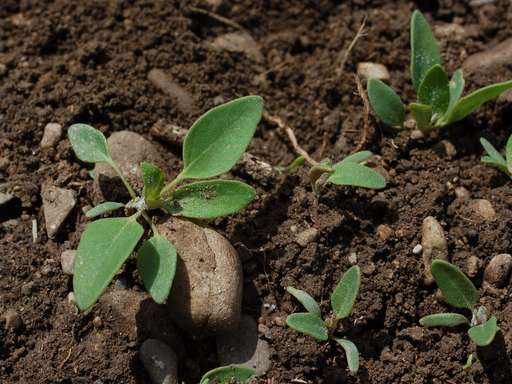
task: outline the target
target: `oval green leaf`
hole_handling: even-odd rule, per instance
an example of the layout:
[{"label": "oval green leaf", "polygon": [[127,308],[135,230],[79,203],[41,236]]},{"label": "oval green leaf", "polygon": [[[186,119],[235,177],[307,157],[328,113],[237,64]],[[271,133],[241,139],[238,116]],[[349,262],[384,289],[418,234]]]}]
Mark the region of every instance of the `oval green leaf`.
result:
[{"label": "oval green leaf", "polygon": [[430,68],[437,64],[441,65],[442,63],[440,52],[434,35],[425,17],[420,11],[417,10],[413,12],[411,19],[410,32],[411,58],[411,78],[415,89],[418,91],[422,82]]},{"label": "oval green leaf", "polygon": [[288,316],[286,320],[287,325],[291,328],[297,331],[307,335],[313,337],[318,340],[323,341],[328,341],[328,330],[323,320],[318,316],[312,313],[307,313],[295,313]]},{"label": "oval green leaf", "polygon": [[369,159],[373,154],[371,151],[360,151],[355,153],[354,153],[346,157],[341,161],[337,164],[341,164],[347,162],[360,163]]},{"label": "oval green leaf", "polygon": [[468,332],[470,337],[476,345],[483,347],[489,345],[493,341],[496,334],[499,329],[497,325],[497,317],[493,316],[483,324],[471,327]]},{"label": "oval green leaf", "polygon": [[337,319],[342,319],[347,317],[351,314],[353,306],[357,297],[359,291],[361,280],[361,274],[359,266],[351,266],[345,273],[334,290],[331,296],[331,305]]},{"label": "oval green leaf", "polygon": [[112,202],[104,202],[94,207],[86,212],[85,215],[88,218],[92,218],[111,212],[120,208],[124,207],[124,203]]},{"label": "oval green leaf", "polygon": [[431,272],[437,284],[441,290],[447,302],[454,307],[465,308],[472,310],[479,298],[478,292],[467,276],[454,265],[443,260],[433,260],[431,267]]},{"label": "oval green leaf", "polygon": [[201,218],[208,219],[228,215],[239,211],[244,208],[255,199],[255,190],[248,185],[241,182],[230,180],[212,180],[210,181],[198,182],[187,185],[177,189],[174,193],[171,200],[165,204],[165,208],[170,214],[193,218]]},{"label": "oval green leaf", "polygon": [[461,97],[464,89],[465,83],[461,69],[457,69],[454,73],[449,83],[450,101],[446,112],[443,120],[451,114],[451,112]]},{"label": "oval green leaf", "polygon": [[165,177],[161,169],[155,165],[147,162],[141,162],[141,173],[143,181],[144,187],[144,198],[148,208],[152,208],[160,199],[160,193],[164,186]]},{"label": "oval green leaf", "polygon": [[316,315],[321,318],[321,311],[319,305],[314,298],[310,296],[307,292],[293,288],[294,287],[287,287],[286,291],[296,298],[304,307],[308,312]]},{"label": "oval green leaf", "polygon": [[164,304],[169,294],[176,270],[177,256],[176,249],[173,244],[163,237],[156,234],[148,240],[144,242],[138,252],[137,267],[145,287],[152,297],[155,302],[159,304]]},{"label": "oval green leaf", "polygon": [[445,113],[448,108],[450,100],[450,95],[449,80],[441,65],[435,65],[429,69],[420,85],[418,92],[418,99],[420,103],[432,106],[433,113],[438,115],[439,117]]},{"label": "oval green leaf", "polygon": [[256,371],[254,369],[242,366],[230,365],[231,366],[219,367],[214,369],[206,373],[200,380],[200,384],[243,384],[247,382],[251,377],[255,375]]},{"label": "oval green leaf", "polygon": [[432,124],[432,106],[428,105],[416,103],[410,103],[409,108],[411,112],[416,123],[416,128],[423,132],[427,132],[433,129]]},{"label": "oval green leaf", "polygon": [[371,106],[381,121],[388,125],[391,126],[402,127],[405,117],[405,107],[400,98],[393,89],[378,79],[369,79],[367,86],[368,95]]},{"label": "oval green leaf", "polygon": [[77,252],[73,281],[73,287],[78,307],[82,310],[86,310],[95,303],[132,252],[143,234],[143,227],[133,218],[110,218],[98,220],[89,224],[81,237]]},{"label": "oval green leaf", "polygon": [[336,338],[335,340],[344,350],[346,355],[347,363],[350,372],[354,375],[356,374],[359,368],[359,353],[357,348],[354,343],[347,339],[342,339]]},{"label": "oval green leaf", "polygon": [[199,179],[212,177],[226,172],[232,168],[246,149],[262,116],[263,106],[263,99],[258,96],[246,96],[216,107],[208,111],[195,122],[189,131],[184,141],[183,148],[184,171],[180,174],[180,179]]},{"label": "oval green leaf", "polygon": [[71,145],[76,155],[81,161],[94,163],[99,162],[110,162],[111,160],[106,139],[102,132],[86,124],[73,124],[68,130],[68,136]]},{"label": "oval green leaf", "polygon": [[328,177],[327,181],[337,185],[346,185],[374,189],[383,189],[386,185],[385,178],[378,172],[370,168],[360,164],[352,162],[346,162],[342,161],[333,166],[334,172]]},{"label": "oval green leaf", "polygon": [[512,134],[508,139],[506,145],[506,165],[509,173],[512,173]]},{"label": "oval green leaf", "polygon": [[[486,152],[493,161],[499,164],[506,166],[507,164],[506,160],[503,157],[495,148],[489,141],[484,138],[480,138],[480,142]],[[508,149],[508,145],[507,143],[507,147]]]},{"label": "oval green leaf", "polygon": [[419,321],[422,326],[429,327],[445,326],[446,327],[455,327],[464,324],[469,324],[468,319],[464,316],[460,314],[456,313],[437,313],[439,314],[434,314],[423,317]]}]

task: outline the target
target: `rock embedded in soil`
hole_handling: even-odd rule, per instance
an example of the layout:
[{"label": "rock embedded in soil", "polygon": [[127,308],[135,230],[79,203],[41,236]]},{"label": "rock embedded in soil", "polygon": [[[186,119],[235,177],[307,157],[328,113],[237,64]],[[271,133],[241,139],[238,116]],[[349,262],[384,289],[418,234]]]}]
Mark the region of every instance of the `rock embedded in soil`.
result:
[{"label": "rock embedded in soil", "polygon": [[481,219],[485,221],[493,221],[496,217],[496,213],[493,207],[491,202],[485,199],[475,199],[470,202],[469,206],[472,211]]},{"label": "rock embedded in soil", "polygon": [[[163,168],[164,165],[155,146],[139,134],[128,131],[119,131],[114,133],[106,140],[109,146],[112,159],[116,162],[124,176],[136,190],[141,191],[143,187],[140,171],[140,163],[144,161],[152,163]],[[126,201],[130,199],[129,194],[121,180],[110,166],[105,163],[96,163],[94,170],[95,181],[94,179],[95,199],[97,202],[106,201]]]},{"label": "rock embedded in soil", "polygon": [[424,283],[427,285],[431,285],[434,281],[431,271],[431,264],[434,259],[439,259],[448,261],[448,247],[444,232],[442,227],[434,217],[430,216],[424,219],[422,226],[422,237],[421,242],[423,253],[422,251],[422,256],[424,267]]},{"label": "rock embedded in soil", "polygon": [[512,60],[512,37],[495,46],[484,51],[473,54],[466,59],[462,65],[463,72],[466,74],[477,73],[481,75],[492,75],[500,72],[501,67],[508,65]]},{"label": "rock embedded in soil", "polygon": [[177,357],[173,350],[166,344],[156,339],[148,339],[143,342],[140,348],[140,358],[153,383],[156,384],[176,384],[178,381],[177,375],[178,363]]},{"label": "rock embedded in soil", "polygon": [[76,250],[67,250],[61,253],[61,266],[64,273],[69,275],[73,275],[76,255]]},{"label": "rock embedded in soil", "polygon": [[203,333],[209,333],[228,332],[238,327],[240,319],[243,279],[241,263],[234,247],[222,236],[213,230],[188,221],[174,218],[157,224],[157,231],[176,246],[178,257],[176,273],[170,295],[167,304],[170,316],[183,328],[196,334]]},{"label": "rock embedded in soil", "polygon": [[388,226],[384,224],[380,224],[377,228],[377,234],[381,240],[386,241],[393,235],[393,230]]},{"label": "rock embedded in soil", "polygon": [[318,230],[315,228],[309,228],[300,232],[296,235],[295,240],[300,246],[304,247],[308,245],[309,243],[313,242],[318,238],[319,234]]},{"label": "rock embedded in soil", "polygon": [[45,127],[42,139],[40,145],[44,149],[54,147],[58,143],[62,136],[62,126],[57,123],[48,123]]},{"label": "rock embedded in soil", "polygon": [[171,144],[180,145],[182,144],[184,139],[187,134],[188,130],[177,125],[168,123],[164,119],[160,119],[150,128],[150,134],[155,138]]},{"label": "rock embedded in soil", "polygon": [[484,281],[498,288],[502,288],[507,284],[512,268],[512,256],[509,254],[500,254],[493,257],[485,269],[484,274]]},{"label": "rock embedded in soil", "polygon": [[368,79],[372,78],[381,80],[385,81],[390,79],[390,74],[387,68],[383,65],[378,63],[366,62],[361,62],[357,64],[357,74],[364,79]]},{"label": "rock embedded in soil", "polygon": [[470,199],[471,195],[469,191],[464,187],[456,187],[455,190],[455,194],[457,198],[462,200],[469,199]]},{"label": "rock embedded in soil", "polygon": [[232,52],[245,54],[249,58],[254,61],[258,63],[262,62],[264,58],[261,52],[258,44],[252,37],[252,36],[245,32],[234,32],[232,33],[228,33],[217,37],[211,44],[215,48]]},{"label": "rock embedded in soil", "polygon": [[17,311],[11,308],[12,309],[8,309],[2,314],[2,318],[5,322],[5,327],[8,329],[13,330],[17,330],[21,328],[23,324],[21,318],[17,312]]},{"label": "rock embedded in soil", "polygon": [[157,88],[164,93],[171,97],[177,107],[182,113],[189,114],[196,114],[198,111],[196,98],[189,92],[179,84],[169,75],[159,69],[151,69],[148,74],[148,80]]},{"label": "rock embedded in soil", "polygon": [[268,343],[264,340],[258,338],[258,327],[255,321],[250,316],[242,315],[239,327],[231,332],[218,335],[216,339],[217,349],[219,364],[224,365],[236,364],[256,369],[256,375],[263,375],[269,370],[271,365],[270,356],[270,349]]},{"label": "rock embedded in soil", "polygon": [[47,232],[49,237],[52,238],[56,235],[62,225],[76,204],[75,193],[71,190],[56,187],[46,183],[42,188],[41,194]]}]

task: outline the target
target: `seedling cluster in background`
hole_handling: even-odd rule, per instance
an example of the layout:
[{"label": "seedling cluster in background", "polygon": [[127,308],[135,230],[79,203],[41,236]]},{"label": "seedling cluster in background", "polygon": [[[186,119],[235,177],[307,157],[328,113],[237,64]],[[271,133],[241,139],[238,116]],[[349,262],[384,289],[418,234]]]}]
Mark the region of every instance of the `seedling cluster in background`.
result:
[{"label": "seedling cluster in background", "polygon": [[361,278],[360,268],[357,266],[352,266],[344,275],[332,293],[331,298],[332,315],[324,320],[321,312],[320,305],[308,293],[288,286],[287,291],[292,295],[303,305],[307,312],[295,313],[288,316],[286,322],[289,327],[297,331],[313,337],[319,341],[327,341],[331,338],[336,342],[344,349],[346,356],[348,368],[352,374],[356,374],[359,367],[359,353],[357,348],[354,343],[345,338],[334,337],[333,335],[337,330],[339,321],[346,318],[350,315],[359,291]]},{"label": "seedling cluster in background", "polygon": [[[427,21],[421,12],[415,11],[412,16],[410,29],[411,57],[411,79],[417,95],[417,101],[409,104],[408,108],[414,119],[419,130],[426,132],[449,125],[464,118],[475,111],[484,103],[498,96],[503,92],[512,88],[512,80],[487,86],[462,97],[465,84],[461,69],[456,70],[450,80],[443,68],[440,52],[434,35]],[[387,125],[397,127],[402,127],[406,116],[406,107],[393,89],[378,79],[369,79],[367,84],[369,100],[377,116]]]},{"label": "seedling cluster in background", "polygon": [[482,306],[477,307],[477,303],[479,299],[479,295],[477,290],[467,276],[455,266],[448,262],[440,260],[433,260],[431,267],[431,272],[438,286],[441,290],[444,298],[446,302],[454,307],[471,311],[471,320],[459,313],[441,313],[429,315],[420,319],[420,324],[426,327],[454,327],[462,325],[466,325],[470,326],[468,333],[470,338],[476,345],[481,347],[489,345],[494,339],[495,335],[498,330],[497,324],[497,320],[495,316],[488,317],[486,308]]},{"label": "seedling cluster in background", "polygon": [[483,147],[487,154],[482,157],[481,161],[491,166],[495,167],[505,173],[512,178],[512,134],[508,140],[506,146],[505,153],[506,157],[505,159],[494,146],[488,141],[484,138],[480,138],[480,141]]},{"label": "seedling cluster in background", "polygon": [[[78,307],[83,310],[93,305],[134,250],[144,234],[144,228],[136,221],[141,217],[151,226],[152,236],[138,249],[137,266],[141,277],[146,288],[157,303],[164,303],[169,295],[176,268],[177,256],[175,246],[159,234],[149,215],[150,210],[161,209],[174,216],[198,219],[210,219],[234,213],[246,207],[256,196],[253,188],[241,182],[221,179],[203,180],[225,173],[233,167],[247,147],[261,118],[263,103],[259,96],[246,96],[214,108],[199,118],[190,129],[183,143],[183,169],[174,180],[166,184],[163,172],[156,165],[143,162],[140,167],[144,188],[141,194],[137,194],[125,178],[110,155],[106,139],[101,132],[85,124],[75,124],[69,128],[68,135],[75,154],[82,161],[90,163],[107,163],[112,167],[124,183],[132,198],[127,204],[116,202],[105,202],[91,209],[86,215],[93,218],[123,207],[135,213],[128,217],[104,218],[90,223],[81,237],[77,252],[73,282],[74,291]],[[192,180],[201,180],[186,184],[182,184]]]}]

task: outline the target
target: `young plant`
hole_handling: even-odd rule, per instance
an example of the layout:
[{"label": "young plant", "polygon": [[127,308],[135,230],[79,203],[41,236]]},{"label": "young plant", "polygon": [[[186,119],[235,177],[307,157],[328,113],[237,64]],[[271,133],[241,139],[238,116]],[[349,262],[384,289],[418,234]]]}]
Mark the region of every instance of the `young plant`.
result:
[{"label": "young plant", "polygon": [[72,147],[79,160],[90,163],[104,162],[110,165],[122,180],[132,199],[126,204],[115,202],[104,202],[85,213],[90,219],[124,207],[126,212],[133,212],[130,216],[99,219],[89,224],[81,237],[78,248],[73,279],[73,287],[78,307],[84,311],[95,303],[143,237],[144,229],[138,221],[141,217],[151,226],[152,236],[142,244],[137,253],[137,266],[145,287],[157,303],[164,303],[169,295],[176,268],[176,249],[168,240],[159,234],[150,217],[150,211],[160,209],[174,216],[197,219],[209,219],[231,214],[244,208],[255,198],[255,190],[242,182],[221,179],[205,180],[227,172],[232,168],[248,146],[262,115],[263,101],[259,96],[246,96],[213,108],[198,119],[189,130],[183,145],[183,170],[170,182],[166,184],[163,172],[156,165],[143,162],[140,166],[144,188],[138,194],[128,182],[110,155],[106,139],[101,132],[85,124],[73,124],[67,132]]},{"label": "young plant", "polygon": [[248,383],[250,379],[254,376],[256,372],[254,369],[242,366],[230,365],[216,368],[206,373],[201,379],[199,384],[243,384]]},{"label": "young plant", "polygon": [[510,177],[512,177],[512,134],[507,141],[505,152],[506,152],[506,159],[499,153],[491,143],[484,138],[480,138],[480,142],[487,154],[482,157],[481,161],[489,165],[497,168],[505,173]]},{"label": "young plant", "polygon": [[303,305],[307,312],[295,313],[288,316],[286,322],[289,327],[297,331],[312,337],[320,341],[327,341],[331,338],[340,345],[345,351],[349,371],[353,374],[357,373],[359,366],[359,353],[357,347],[349,339],[334,337],[333,335],[337,330],[339,321],[349,316],[351,312],[359,291],[361,277],[360,268],[356,265],[347,270],[332,293],[331,298],[332,315],[324,320],[322,316],[319,304],[308,293],[288,286],[287,291],[292,295]]},{"label": "young plant", "polygon": [[486,308],[482,306],[477,306],[479,295],[477,290],[467,276],[451,263],[441,260],[434,260],[431,265],[431,272],[447,303],[457,308],[470,310],[472,315],[470,320],[464,315],[457,313],[440,313],[426,316],[420,319],[420,325],[427,327],[436,327],[440,326],[451,327],[455,327],[461,325],[470,325],[468,333],[472,341],[478,346],[488,346],[494,339],[495,335],[498,330],[497,324],[497,320],[495,316],[488,317]]},{"label": "young plant", "polygon": [[[408,108],[414,119],[419,130],[426,132],[449,125],[464,118],[476,110],[484,103],[496,97],[505,91],[512,88],[512,80],[487,86],[462,97],[463,90],[465,85],[461,69],[455,71],[450,80],[442,67],[442,61],[439,49],[433,33],[426,19],[421,12],[416,11],[412,14],[410,29],[411,61],[411,79],[417,95],[417,101],[409,104]],[[381,81],[376,79],[369,79],[367,84],[369,100],[377,116],[387,125],[401,127],[404,123],[406,108],[399,97],[392,88]]]}]

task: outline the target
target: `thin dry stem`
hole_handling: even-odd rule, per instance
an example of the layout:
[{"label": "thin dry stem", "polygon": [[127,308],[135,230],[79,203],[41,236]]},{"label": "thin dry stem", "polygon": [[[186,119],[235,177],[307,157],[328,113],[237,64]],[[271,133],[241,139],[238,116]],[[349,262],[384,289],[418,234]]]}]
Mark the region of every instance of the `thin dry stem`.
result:
[{"label": "thin dry stem", "polygon": [[188,8],[191,12],[192,12],[201,14],[206,15],[220,22],[239,30],[245,31],[245,28],[244,28],[239,24],[231,20],[216,13],[206,10],[202,8],[192,6]]},{"label": "thin dry stem", "polygon": [[367,139],[368,134],[369,130],[369,124],[370,106],[367,95],[357,74],[354,75],[354,76],[357,87],[358,92],[363,102],[364,109],[363,122],[363,132],[360,140],[357,146],[352,152],[353,153],[360,151],[363,147]]},{"label": "thin dry stem", "polygon": [[288,137],[296,153],[304,158],[309,164],[313,166],[318,165],[318,162],[310,157],[310,155],[302,148],[299,145],[293,129],[289,126],[284,123],[279,117],[271,115],[266,112],[263,113],[263,118],[269,122],[274,124],[278,126],[279,128],[284,130]]},{"label": "thin dry stem", "polygon": [[364,29],[366,24],[367,16],[364,16],[361,24],[355,36],[349,45],[349,47],[344,51],[343,56],[340,62],[340,64],[336,71],[337,76],[339,77],[343,74],[345,66],[350,54],[358,40],[365,35]]}]

